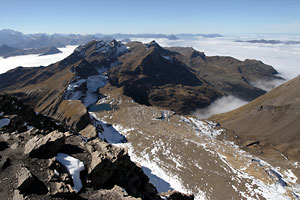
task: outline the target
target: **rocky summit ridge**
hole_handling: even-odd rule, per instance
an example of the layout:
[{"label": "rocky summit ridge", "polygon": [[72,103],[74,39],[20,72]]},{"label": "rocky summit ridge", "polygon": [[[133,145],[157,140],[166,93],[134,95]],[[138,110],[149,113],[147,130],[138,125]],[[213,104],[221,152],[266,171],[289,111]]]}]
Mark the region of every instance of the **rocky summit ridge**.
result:
[{"label": "rocky summit ridge", "polygon": [[[0,163],[0,185],[1,189],[0,198],[5,199],[96,199],[162,199],[140,167],[131,161],[126,149],[119,148],[98,139],[88,140],[90,141],[83,140],[79,133],[73,130],[61,122],[34,112],[30,107],[17,98],[7,95],[1,95],[0,108],[1,112],[0,119],[0,140],[1,150]],[[173,192],[160,195],[166,195],[168,199],[193,199],[192,197],[173,191]],[[10,122],[5,124],[1,123],[6,120]]]}]

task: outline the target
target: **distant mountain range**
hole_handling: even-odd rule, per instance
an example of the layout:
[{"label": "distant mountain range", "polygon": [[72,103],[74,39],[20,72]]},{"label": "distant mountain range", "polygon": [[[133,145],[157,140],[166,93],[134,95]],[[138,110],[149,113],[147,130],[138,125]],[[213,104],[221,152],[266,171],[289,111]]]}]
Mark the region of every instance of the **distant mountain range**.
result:
[{"label": "distant mountain range", "polygon": [[270,44],[300,44],[300,41],[295,41],[291,40],[289,41],[273,40],[257,39],[259,40],[236,40],[236,42],[254,43]]},{"label": "distant mountain range", "polygon": [[85,44],[92,40],[97,40],[101,39],[106,40],[110,40],[115,39],[120,40],[124,40],[128,41],[131,38],[163,38],[171,40],[176,40],[182,38],[191,38],[199,36],[208,37],[222,37],[222,35],[216,34],[177,34],[179,35],[170,34],[172,35],[147,33],[143,34],[123,34],[119,33],[115,34],[100,34],[102,33],[82,35],[78,34],[47,34],[43,33],[33,34],[24,34],[24,33],[8,29],[2,29],[0,32],[0,45],[6,44],[7,45],[16,48],[22,48],[20,49],[29,48],[37,48],[54,46],[58,48],[59,47],[63,47],[67,45],[80,45]]},{"label": "distant mountain range", "polygon": [[53,47],[34,48],[28,49],[22,49],[11,47],[5,44],[4,44],[0,46],[0,56],[5,58],[13,56],[25,55],[34,54],[40,54],[40,56],[49,55],[54,54],[61,53],[61,51],[55,47],[51,46]]}]

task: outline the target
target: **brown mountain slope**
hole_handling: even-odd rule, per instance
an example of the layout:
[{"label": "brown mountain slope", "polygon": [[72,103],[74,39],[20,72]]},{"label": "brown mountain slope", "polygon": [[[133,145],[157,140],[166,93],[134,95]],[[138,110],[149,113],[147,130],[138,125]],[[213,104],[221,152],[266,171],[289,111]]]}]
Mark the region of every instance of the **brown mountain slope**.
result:
[{"label": "brown mountain slope", "polygon": [[191,48],[176,47],[172,47],[167,49],[178,52],[180,54],[176,54],[176,58],[188,66],[194,72],[196,76],[210,83],[214,87],[221,91],[227,95],[233,95],[242,99],[247,100],[252,100],[264,94],[266,92],[256,87],[252,84],[260,80],[269,81],[275,79],[283,79],[275,75],[279,74],[272,66],[264,64],[260,61],[246,59],[245,61],[241,61],[231,57],[217,56],[206,56],[203,52],[199,52]]},{"label": "brown mountain slope", "polygon": [[[116,52],[117,48],[114,48],[120,44],[114,40],[109,43],[106,43],[102,41],[93,41],[84,46],[79,47],[68,57],[54,64],[49,65],[48,67],[28,68],[19,67],[0,75],[0,91],[9,93],[13,93],[23,98],[37,111],[49,116],[51,116],[66,122],[69,121],[69,125],[73,127],[79,127],[73,123],[75,122],[69,117],[75,117],[77,121],[75,123],[78,123],[78,119],[87,119],[88,117],[83,115],[79,117],[75,115],[66,117],[61,117],[66,114],[59,112],[65,109],[63,107],[60,111],[60,105],[65,98],[65,94],[69,84],[80,78],[82,79],[99,74],[96,68],[100,68],[104,66],[109,62],[113,62],[115,58],[120,52]],[[83,125],[79,126],[84,128],[85,122]]]},{"label": "brown mountain slope", "polygon": [[230,112],[214,116],[213,119],[220,122],[221,126],[233,131],[238,137],[240,144],[248,145],[252,143],[256,144],[257,148],[261,148],[262,153],[269,154],[273,154],[274,151],[269,152],[269,148],[279,152],[291,159],[300,160],[300,130],[299,126],[300,120],[300,75],[294,79],[274,89],[268,93],[258,98],[246,105],[240,108]]},{"label": "brown mountain slope", "polygon": [[155,42],[151,42],[150,44],[144,45],[141,43],[133,43],[129,44],[131,52],[123,55],[120,59],[123,65],[111,69],[108,74],[111,84],[122,88],[124,94],[131,97],[140,104],[151,105],[170,109],[179,113],[187,114],[194,109],[208,106],[212,101],[221,96],[220,92],[201,79],[194,75],[184,64],[177,60],[172,58],[177,53],[166,50],[161,47]]},{"label": "brown mountain slope", "polygon": [[[188,114],[195,109],[206,107],[214,100],[224,95],[233,95],[245,99],[251,100],[265,93],[263,90],[252,86],[250,81],[261,79],[274,79],[277,72],[271,67],[257,61],[241,61],[228,57],[207,57],[202,53],[190,48],[162,48],[154,41],[148,44],[143,44],[139,42],[131,42],[127,44],[127,48],[121,43],[114,40],[109,42],[101,41],[92,41],[85,45],[79,47],[68,57],[61,61],[47,67],[33,68],[17,68],[0,75],[0,91],[11,93],[16,93],[26,98],[37,111],[47,115],[61,119],[62,114],[58,110],[61,102],[66,99],[71,100],[80,100],[84,102],[83,98],[89,96],[94,98],[90,103],[96,102],[97,91],[87,94],[87,79],[93,76],[98,76],[107,70],[108,79],[110,84],[119,88],[122,93],[132,98],[138,103],[170,109],[179,113]],[[75,97],[67,91],[71,83],[76,91],[82,93],[80,97]]]}]

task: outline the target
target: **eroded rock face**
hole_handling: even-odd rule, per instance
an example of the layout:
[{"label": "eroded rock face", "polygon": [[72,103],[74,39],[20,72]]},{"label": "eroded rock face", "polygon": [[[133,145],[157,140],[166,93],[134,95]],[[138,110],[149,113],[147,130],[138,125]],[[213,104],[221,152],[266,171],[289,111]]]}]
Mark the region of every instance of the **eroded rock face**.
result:
[{"label": "eroded rock face", "polygon": [[38,129],[45,134],[46,134],[54,130],[64,132],[70,129],[62,123],[49,117],[40,114],[35,112],[31,107],[18,98],[17,97],[5,94],[0,94],[0,113],[11,121],[7,126],[1,128],[7,132],[11,133],[14,132],[22,133],[33,127]]},{"label": "eroded rock face", "polygon": [[45,157],[51,157],[57,154],[59,149],[61,148],[64,143],[64,137],[65,137],[63,133],[56,131],[55,131],[45,136],[38,135],[31,139],[27,142],[24,149],[24,153],[25,155],[29,155],[31,157],[36,157],[40,158]]},{"label": "eroded rock face", "polygon": [[147,176],[143,173],[142,169],[132,162],[127,152],[127,150],[115,147],[111,145],[104,142],[98,141],[91,141],[87,147],[90,152],[92,156],[92,161],[89,167],[88,172],[88,179],[90,180],[92,188],[113,187],[114,185],[118,185],[126,189],[129,194],[135,197],[140,197],[143,199],[160,199],[154,186],[150,184]]},{"label": "eroded rock face", "polygon": [[24,193],[32,188],[34,184],[35,180],[35,179],[29,170],[25,167],[21,167],[21,168],[17,175],[18,179],[17,189],[20,191]]}]

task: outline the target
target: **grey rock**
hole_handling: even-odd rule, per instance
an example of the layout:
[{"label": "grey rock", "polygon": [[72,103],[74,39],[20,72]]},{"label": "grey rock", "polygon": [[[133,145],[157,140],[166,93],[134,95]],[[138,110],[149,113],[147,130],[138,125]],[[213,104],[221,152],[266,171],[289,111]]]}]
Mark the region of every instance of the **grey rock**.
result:
[{"label": "grey rock", "polygon": [[131,161],[126,149],[115,147],[107,143],[97,140],[93,140],[88,143],[87,148],[91,155],[91,163],[88,169],[88,180],[93,188],[97,189],[111,187],[118,185],[122,187],[126,190],[129,195],[147,200],[147,199],[151,200],[160,199],[154,186],[150,183],[148,178],[143,172],[141,168]]},{"label": "grey rock", "polygon": [[10,165],[10,159],[6,156],[1,157],[0,155],[0,160],[1,158],[0,163],[0,172],[1,172],[7,167]]},{"label": "grey rock", "polygon": [[50,182],[48,187],[49,195],[53,196],[54,197],[68,197],[73,194],[75,193],[73,189],[72,190],[72,186],[63,182]]},{"label": "grey rock", "polygon": [[58,151],[62,146],[64,144],[65,136],[62,132],[54,131],[45,136],[42,136],[38,135],[29,140],[25,145],[24,152],[25,155],[29,155],[31,157],[40,157],[38,158],[45,157],[51,157],[57,154]]},{"label": "grey rock", "polygon": [[110,190],[97,190],[99,191],[95,194],[89,197],[90,200],[105,200],[109,199],[120,200],[141,200],[141,198],[136,198],[128,195],[124,189],[118,186],[113,186],[115,187]]},{"label": "grey rock", "polygon": [[35,181],[35,179],[31,173],[26,167],[22,167],[18,173],[17,175],[18,181],[17,188],[19,191],[23,193],[29,190],[33,185]]},{"label": "grey rock", "polygon": [[14,190],[14,193],[13,200],[25,200],[24,196],[22,194],[21,195],[19,190],[18,190]]}]

